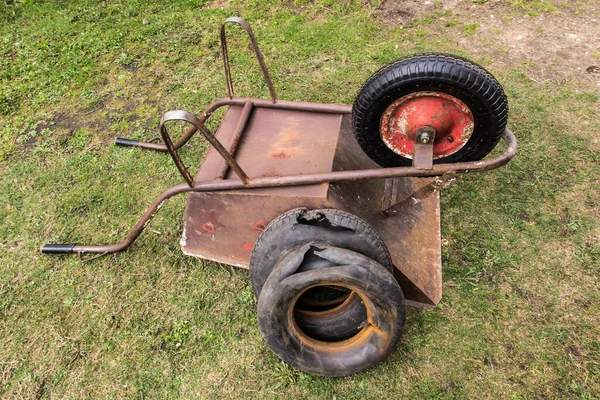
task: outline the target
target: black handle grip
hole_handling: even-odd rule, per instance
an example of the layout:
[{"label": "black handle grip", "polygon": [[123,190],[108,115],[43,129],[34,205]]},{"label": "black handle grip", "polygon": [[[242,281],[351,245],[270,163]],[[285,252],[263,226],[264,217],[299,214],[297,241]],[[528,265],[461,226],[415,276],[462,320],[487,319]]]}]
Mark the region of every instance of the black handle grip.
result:
[{"label": "black handle grip", "polygon": [[115,145],[119,146],[128,147],[138,147],[139,145],[139,141],[122,138],[119,137],[115,139]]},{"label": "black handle grip", "polygon": [[46,244],[41,248],[41,252],[45,254],[62,254],[73,253],[73,249],[75,246],[75,244]]}]

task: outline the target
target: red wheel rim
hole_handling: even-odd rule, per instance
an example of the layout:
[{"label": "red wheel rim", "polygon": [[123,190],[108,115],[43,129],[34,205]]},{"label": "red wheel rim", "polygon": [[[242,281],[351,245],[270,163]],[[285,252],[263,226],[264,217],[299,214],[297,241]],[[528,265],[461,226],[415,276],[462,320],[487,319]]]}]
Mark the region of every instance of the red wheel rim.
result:
[{"label": "red wheel rim", "polygon": [[474,126],[474,118],[468,107],[458,98],[442,92],[425,91],[413,93],[402,97],[393,102],[385,111],[381,119],[380,130],[381,138],[387,146],[398,155],[412,159],[416,132],[419,127],[426,126],[431,126],[437,130],[433,146],[433,158],[438,159],[454,154],[464,146],[472,135]]}]

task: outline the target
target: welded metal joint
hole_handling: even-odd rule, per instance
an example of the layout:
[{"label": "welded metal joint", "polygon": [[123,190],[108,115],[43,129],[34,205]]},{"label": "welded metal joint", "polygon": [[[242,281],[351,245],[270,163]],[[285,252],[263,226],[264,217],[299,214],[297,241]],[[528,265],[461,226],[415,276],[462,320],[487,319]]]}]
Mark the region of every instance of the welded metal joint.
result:
[{"label": "welded metal joint", "polygon": [[437,177],[428,184],[415,191],[400,201],[399,201],[381,212],[389,217],[399,214],[410,207],[420,203],[433,194],[439,192],[458,180],[458,174],[453,172],[448,172],[441,176]]}]

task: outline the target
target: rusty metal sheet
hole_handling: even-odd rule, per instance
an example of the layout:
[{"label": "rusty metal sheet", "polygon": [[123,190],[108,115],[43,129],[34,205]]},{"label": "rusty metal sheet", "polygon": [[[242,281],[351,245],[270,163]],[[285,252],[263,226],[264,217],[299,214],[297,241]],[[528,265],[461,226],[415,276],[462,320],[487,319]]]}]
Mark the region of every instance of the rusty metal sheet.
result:
[{"label": "rusty metal sheet", "polygon": [[[397,203],[402,201],[432,182],[436,178],[392,178],[364,181],[348,181],[331,183],[327,198],[338,208],[355,214],[366,220],[381,235],[389,250],[396,269],[396,277],[411,305],[425,306],[434,306],[441,300],[442,290],[439,190],[430,192],[413,205],[409,205],[399,214],[387,217],[382,211]],[[344,170],[372,168],[377,167],[362,151],[354,139],[349,116],[344,118],[334,164],[334,170]]]},{"label": "rusty metal sheet", "polygon": [[[342,118],[341,114],[320,113],[282,109],[255,108],[246,126],[237,149],[235,159],[250,178],[257,178],[304,174],[324,173],[331,171]],[[225,147],[229,147],[234,136],[234,130],[242,111],[241,107],[233,106],[228,110],[216,136]],[[197,182],[214,179],[224,162],[216,151],[211,147],[196,177]],[[259,189],[252,190],[256,194],[297,195],[298,189],[294,187]],[[327,184],[306,185],[302,190],[303,196],[321,197],[326,193]],[[235,179],[234,171],[229,171],[226,179]]]},{"label": "rusty metal sheet", "polygon": [[[390,178],[356,181],[347,181],[314,185],[191,193],[188,198],[181,248],[186,254],[247,268],[252,249],[260,233],[269,222],[284,212],[297,207],[318,208],[338,208],[362,217],[376,229],[388,246],[396,269],[396,276],[410,304],[414,306],[434,306],[441,298],[441,266],[439,192],[423,190],[434,178]],[[350,116],[311,113],[287,110],[255,109],[250,118],[236,154],[236,159],[251,178],[275,175],[291,175],[359,169],[377,168],[356,143],[351,130]],[[233,105],[216,135],[225,147],[229,145],[242,108]],[[217,152],[209,151],[195,181],[215,179],[222,166],[222,161]],[[401,213],[391,216],[384,215],[384,210],[416,193],[422,193],[417,204],[405,206]]]},{"label": "rusty metal sheet", "polygon": [[[203,193],[191,193],[188,198],[181,246],[184,253],[247,268],[252,248],[263,227],[283,212],[298,207],[318,208],[333,207],[327,200],[328,183],[301,186]],[[249,118],[235,154],[236,160],[251,178],[327,172],[331,171],[342,119],[340,114],[306,112],[294,110],[255,108]],[[227,149],[236,138],[235,130],[242,113],[242,106],[231,106],[215,136]],[[197,182],[216,179],[223,168],[224,162],[217,151],[211,147],[195,178]],[[225,179],[235,179],[235,175],[230,171]]]},{"label": "rusty metal sheet", "polygon": [[248,268],[251,252],[258,237],[267,224],[281,214],[287,211],[298,207],[317,208],[332,208],[331,204],[326,201],[325,197],[302,197],[301,187],[296,187],[297,192],[295,196],[273,194],[269,195],[262,194],[256,195],[252,189],[244,193],[216,192],[193,193],[189,195],[188,200],[181,243],[181,249],[185,254],[195,256],[244,268]]}]

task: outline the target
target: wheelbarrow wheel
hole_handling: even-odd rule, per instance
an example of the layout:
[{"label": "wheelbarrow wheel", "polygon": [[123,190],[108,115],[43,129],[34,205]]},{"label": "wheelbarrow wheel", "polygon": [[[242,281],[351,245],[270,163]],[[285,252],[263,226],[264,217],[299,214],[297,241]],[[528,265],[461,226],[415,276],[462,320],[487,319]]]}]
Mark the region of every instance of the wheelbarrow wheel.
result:
[{"label": "wheelbarrow wheel", "polygon": [[401,58],[379,70],[364,84],[353,105],[352,120],[356,139],[363,150],[372,160],[385,167],[410,166],[412,162],[416,129],[421,126],[433,126],[436,130],[433,151],[434,163],[448,163],[479,160],[488,154],[499,141],[506,127],[508,116],[507,99],[498,81],[482,67],[462,57],[438,53],[422,53]]},{"label": "wheelbarrow wheel", "polygon": [[[388,270],[393,272],[393,265],[386,246],[374,229],[361,219],[349,213],[334,209],[311,210],[299,208],[284,213],[270,223],[261,234],[254,247],[250,262],[250,279],[257,299],[265,282],[277,263],[289,252],[309,242],[313,241],[350,250],[374,260]],[[297,323],[314,337],[323,340],[340,340],[356,334],[366,322],[366,310],[361,298],[353,293],[342,293],[339,297],[328,300],[310,300],[307,292],[299,299],[296,311]],[[336,265],[308,251],[298,271],[326,268]],[[316,289],[326,293],[328,289],[322,286]]]},{"label": "wheelbarrow wheel", "polygon": [[[349,375],[364,371],[384,359],[392,350],[400,338],[405,320],[405,306],[404,297],[398,283],[390,272],[372,260],[366,259],[363,263],[343,265],[345,260],[352,260],[354,255],[352,251],[310,243],[287,254],[277,265],[265,283],[258,301],[258,320],[261,332],[266,342],[281,359],[300,370],[313,374],[332,377]],[[365,305],[368,323],[356,334],[348,339],[334,342],[327,342],[315,339],[301,329],[294,318],[295,302],[307,289],[321,285],[333,285],[348,289],[360,296]],[[306,253],[315,248],[320,255],[342,265],[302,272],[298,272]]]}]

